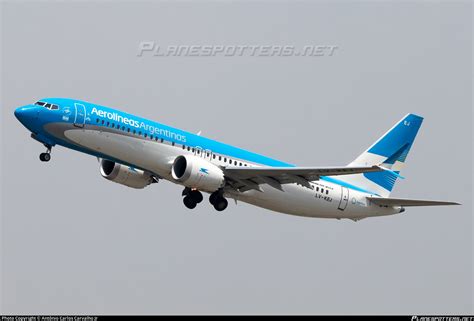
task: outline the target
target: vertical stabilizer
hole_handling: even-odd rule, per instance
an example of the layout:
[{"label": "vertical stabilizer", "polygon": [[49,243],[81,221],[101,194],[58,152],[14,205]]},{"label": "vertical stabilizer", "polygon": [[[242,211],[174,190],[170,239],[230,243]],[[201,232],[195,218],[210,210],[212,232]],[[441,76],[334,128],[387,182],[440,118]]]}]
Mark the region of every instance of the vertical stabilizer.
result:
[{"label": "vertical stabilizer", "polygon": [[365,151],[352,162],[348,166],[361,166],[380,165],[390,170],[386,171],[351,175],[341,177],[340,180],[362,188],[380,196],[385,197],[389,196],[400,173],[406,161],[407,156],[414,142],[415,138],[424,118],[413,114],[408,114]]}]

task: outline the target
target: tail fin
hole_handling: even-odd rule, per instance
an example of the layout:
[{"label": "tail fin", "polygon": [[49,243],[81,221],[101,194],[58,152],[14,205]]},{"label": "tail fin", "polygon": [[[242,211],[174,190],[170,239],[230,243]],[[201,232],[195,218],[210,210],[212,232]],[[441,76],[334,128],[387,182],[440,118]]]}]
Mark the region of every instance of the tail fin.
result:
[{"label": "tail fin", "polygon": [[350,175],[341,178],[341,180],[359,187],[383,197],[388,197],[393,188],[395,183],[404,164],[407,156],[414,142],[415,138],[424,118],[413,114],[408,114],[371,146],[363,153],[352,162],[348,166],[361,166],[380,165],[388,170],[387,171]]}]

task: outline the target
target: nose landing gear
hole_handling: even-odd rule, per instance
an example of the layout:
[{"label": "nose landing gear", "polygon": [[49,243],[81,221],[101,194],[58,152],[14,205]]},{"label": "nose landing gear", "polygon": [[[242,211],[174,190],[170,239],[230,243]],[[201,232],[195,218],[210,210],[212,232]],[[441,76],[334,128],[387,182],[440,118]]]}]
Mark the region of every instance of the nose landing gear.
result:
[{"label": "nose landing gear", "polygon": [[47,162],[50,161],[51,157],[51,149],[52,147],[48,145],[45,145],[47,149],[47,151],[39,155],[39,159],[43,162]]}]

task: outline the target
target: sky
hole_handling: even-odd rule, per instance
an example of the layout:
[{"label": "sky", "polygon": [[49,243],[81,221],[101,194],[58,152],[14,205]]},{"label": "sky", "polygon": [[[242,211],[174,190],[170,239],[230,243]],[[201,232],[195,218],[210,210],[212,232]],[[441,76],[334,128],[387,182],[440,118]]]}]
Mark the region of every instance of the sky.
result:
[{"label": "sky", "polygon": [[[1,3],[1,278],[0,314],[473,314],[472,124],[472,5],[468,2],[356,2],[270,1],[120,2],[5,2]],[[294,164],[305,166],[334,166],[348,164],[407,113],[417,113],[425,119],[402,173],[406,179],[397,183],[391,196],[456,201],[463,206],[411,208],[399,215],[354,221],[303,218],[276,213],[242,203],[230,202],[228,209],[218,214],[206,200],[191,212],[182,205],[181,187],[163,181],[138,191],[102,179],[96,158],[57,146],[49,163],[39,162],[38,155],[45,150],[12,115],[15,108],[45,97],[70,97],[108,106],[192,132]],[[152,52],[137,53],[144,41],[163,48],[180,45],[273,46],[335,46],[333,55],[303,56],[216,55],[212,56],[153,56]]]}]

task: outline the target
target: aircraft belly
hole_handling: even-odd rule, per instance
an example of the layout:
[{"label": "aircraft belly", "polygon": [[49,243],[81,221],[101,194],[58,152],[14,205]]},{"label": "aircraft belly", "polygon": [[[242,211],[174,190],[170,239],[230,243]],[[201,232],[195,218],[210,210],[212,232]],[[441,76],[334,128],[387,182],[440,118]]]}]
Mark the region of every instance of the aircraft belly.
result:
[{"label": "aircraft belly", "polygon": [[170,146],[151,141],[146,141],[136,137],[122,135],[114,133],[83,129],[69,129],[64,132],[64,136],[73,142],[81,146],[132,164],[162,176],[169,177],[169,171],[171,166],[170,162],[177,156],[170,150],[175,149]]},{"label": "aircraft belly", "polygon": [[[394,214],[394,208],[381,208],[372,204],[367,204],[364,194],[351,189],[348,203],[344,210],[338,209],[341,198],[341,185],[327,183],[321,183],[329,193],[318,193],[314,190],[295,184],[283,184],[283,192],[266,184],[259,185],[263,192],[251,190],[242,193],[236,192],[229,192],[230,196],[250,204],[282,213],[306,217],[359,219],[370,216],[378,216]],[[170,145],[123,134],[92,129],[74,128],[69,127],[62,130],[56,129],[64,138],[76,145],[136,166],[154,173],[165,179],[173,181],[170,174],[171,165],[176,156],[189,153]]]},{"label": "aircraft belly", "polygon": [[331,218],[344,218],[356,220],[371,216],[381,216],[394,214],[399,212],[391,208],[381,208],[372,206],[366,202],[366,194],[351,190],[352,195],[346,208],[343,210],[337,209],[341,198],[340,190],[341,186],[334,184],[332,185],[334,189],[328,194],[326,198],[319,198],[317,193],[313,190],[294,184],[284,185],[284,193],[267,185],[260,185],[263,192],[252,190],[239,194],[237,198],[242,201],[250,204],[271,210],[287,214],[308,217]]},{"label": "aircraft belly", "polygon": [[240,194],[238,199],[247,203],[275,211],[287,214],[310,217],[338,218],[346,217],[337,211],[337,206],[331,202],[321,199],[315,197],[314,191],[296,184],[288,184],[283,186],[284,192],[278,190],[265,184],[261,186],[263,192],[252,190]]}]

